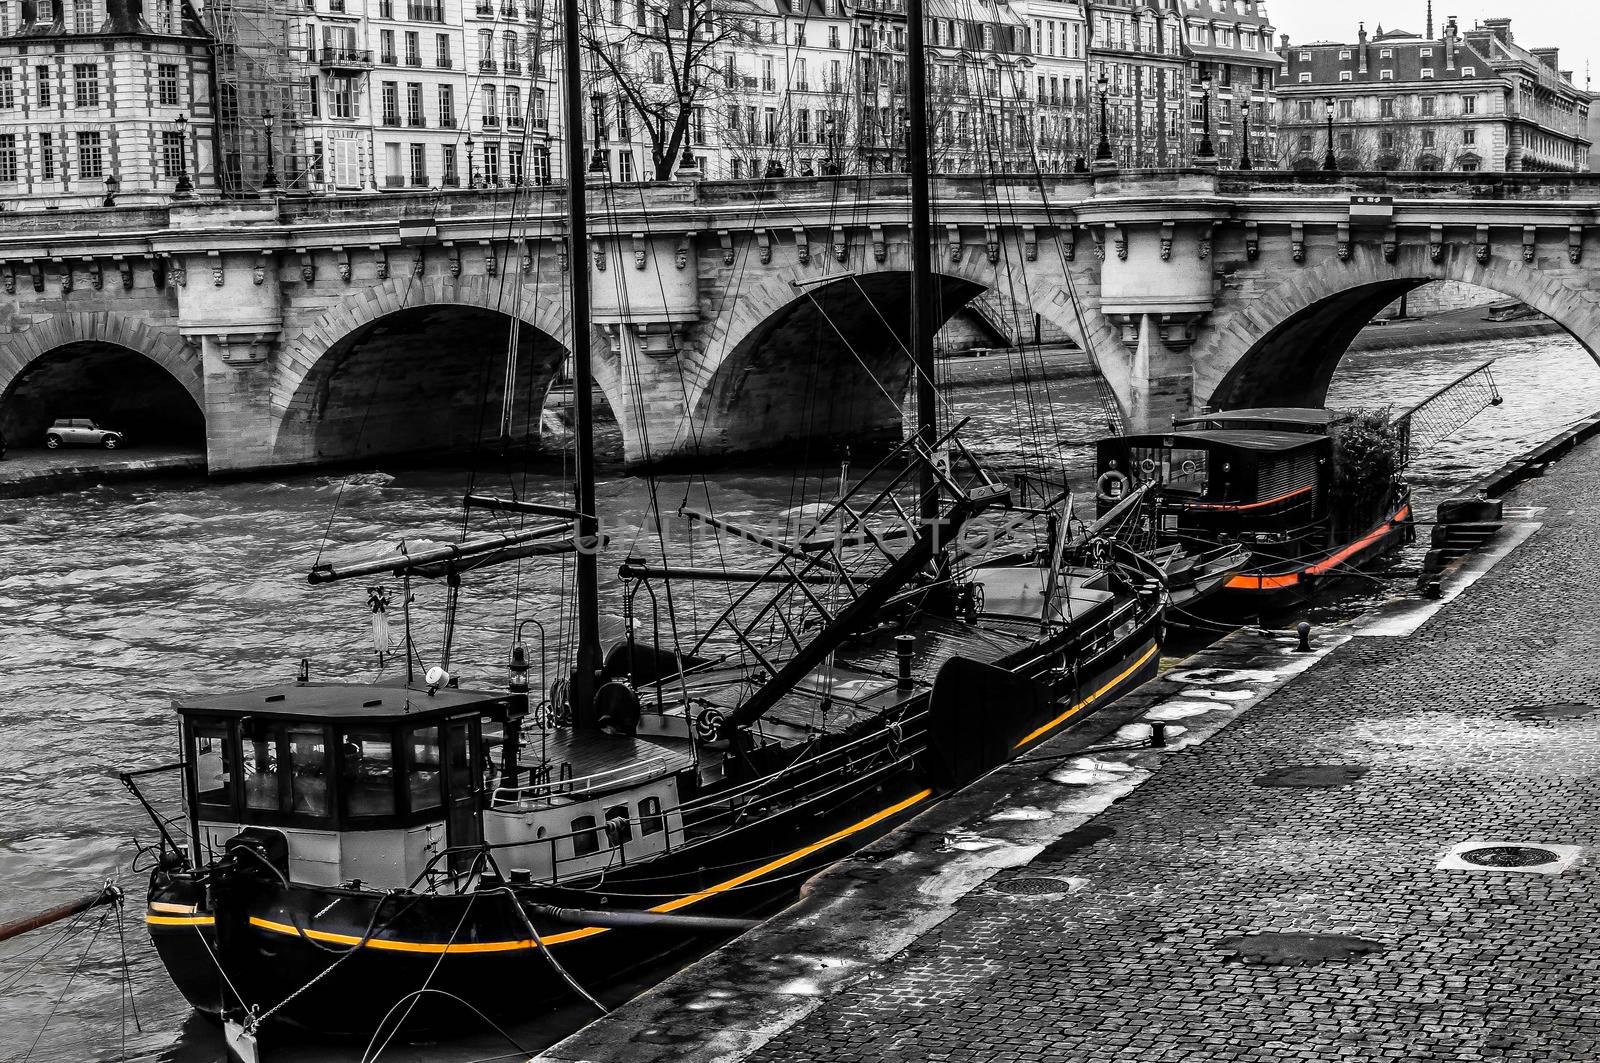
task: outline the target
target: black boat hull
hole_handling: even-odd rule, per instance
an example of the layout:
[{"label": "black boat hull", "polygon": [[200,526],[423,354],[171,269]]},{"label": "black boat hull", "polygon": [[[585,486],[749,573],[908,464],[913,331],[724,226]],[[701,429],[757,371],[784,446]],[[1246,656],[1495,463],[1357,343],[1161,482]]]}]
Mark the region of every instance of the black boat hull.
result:
[{"label": "black boat hull", "polygon": [[[568,977],[592,991],[654,965],[674,953],[715,944],[717,936],[675,928],[602,928],[552,920],[540,906],[720,916],[766,915],[793,898],[806,878],[908,821],[956,785],[934,766],[923,736],[889,731],[861,749],[856,772],[789,807],[753,811],[749,822],[605,875],[553,886],[520,887],[459,895],[385,893],[279,882],[259,875],[213,885],[204,898],[184,874],[157,870],[151,885],[150,933],[176,984],[193,1007],[213,1015],[252,1011],[269,1019],[265,1026],[294,1028],[323,1036],[369,1036],[380,1023],[405,1017],[406,1032],[463,1030],[476,1021],[461,1000],[493,1017],[519,1018],[572,1000]],[[1001,764],[1081,721],[1156,673],[1163,621],[1160,609],[1146,609],[1134,625],[1076,659],[1077,669],[1061,669],[1062,654],[1081,647],[1043,643],[1018,671],[1053,694],[1025,717],[1012,717]]]}]

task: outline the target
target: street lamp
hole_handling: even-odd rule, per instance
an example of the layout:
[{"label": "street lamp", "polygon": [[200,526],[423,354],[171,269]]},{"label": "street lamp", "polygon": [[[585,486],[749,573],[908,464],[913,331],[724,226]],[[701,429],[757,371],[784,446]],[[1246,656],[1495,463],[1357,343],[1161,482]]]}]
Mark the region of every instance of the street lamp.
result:
[{"label": "street lamp", "polygon": [[467,186],[469,190],[477,188],[474,155],[475,140],[469,132],[465,139],[465,144],[467,155],[467,163],[468,175]]},{"label": "street lamp", "polygon": [[1109,162],[1113,158],[1108,136],[1107,102],[1109,80],[1103,71],[1098,81],[1100,108],[1100,137],[1096,152],[1096,162]]},{"label": "street lamp", "polygon": [[187,172],[188,142],[188,120],[186,115],[180,115],[176,120],[180,137],[179,174],[174,189],[176,195],[186,195],[193,192],[193,185]]},{"label": "street lamp", "polygon": [[116,205],[115,198],[120,191],[120,180],[114,175],[108,175],[105,179],[106,195],[103,201],[103,207],[113,207]]},{"label": "street lamp", "polygon": [[831,112],[824,116],[823,126],[824,136],[827,147],[827,153],[823,166],[823,176],[836,176],[840,173],[840,169],[835,152],[837,132],[835,118]]},{"label": "street lamp", "polygon": [[1333,126],[1335,110],[1335,102],[1331,96],[1325,99],[1325,109],[1327,128],[1327,149],[1321,170],[1329,172],[1337,172],[1338,164],[1334,152],[1334,139]]},{"label": "street lamp", "polygon": [[1215,157],[1215,149],[1211,136],[1211,91],[1213,76],[1208,67],[1201,74],[1201,80],[1203,96],[1202,102],[1203,130],[1198,153],[1199,157],[1207,159]]},{"label": "street lamp", "polygon": [[905,155],[901,171],[908,174],[911,170],[911,161],[909,136],[910,132],[910,119],[909,112],[904,108],[900,108],[899,113],[902,137],[902,143]]},{"label": "street lamp", "polygon": [[1247,100],[1242,110],[1243,134],[1243,141],[1238,169],[1242,171],[1249,171],[1253,169],[1253,165],[1250,155],[1250,105]]},{"label": "street lamp", "polygon": [[275,167],[275,158],[274,137],[275,115],[269,110],[263,115],[262,120],[266,135],[267,169],[261,186],[263,190],[276,190],[279,186],[278,176]]}]

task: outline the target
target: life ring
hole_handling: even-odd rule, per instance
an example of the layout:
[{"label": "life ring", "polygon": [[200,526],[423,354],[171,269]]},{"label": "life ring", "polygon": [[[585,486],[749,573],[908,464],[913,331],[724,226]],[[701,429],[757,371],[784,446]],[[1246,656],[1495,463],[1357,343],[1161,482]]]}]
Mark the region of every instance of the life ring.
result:
[{"label": "life ring", "polygon": [[1117,471],[1108,471],[1097,479],[1097,496],[1100,501],[1109,502],[1119,501],[1126,496],[1129,481],[1125,475]]}]

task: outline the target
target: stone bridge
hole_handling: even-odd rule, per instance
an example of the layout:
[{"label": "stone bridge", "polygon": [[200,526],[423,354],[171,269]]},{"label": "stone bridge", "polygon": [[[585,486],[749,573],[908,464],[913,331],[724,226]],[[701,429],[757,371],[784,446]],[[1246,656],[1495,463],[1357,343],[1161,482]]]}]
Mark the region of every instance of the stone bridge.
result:
[{"label": "stone bridge", "polygon": [[[905,180],[888,177],[617,186],[591,192],[597,231],[577,264],[569,255],[558,188],[213,203],[177,202],[163,209],[6,213],[0,244],[0,427],[14,444],[31,443],[53,415],[115,416],[139,438],[203,437],[213,472],[436,451],[490,438],[536,436],[547,391],[561,368],[571,329],[565,274],[576,265],[592,270],[597,379],[619,423],[632,464],[704,459],[897,429],[911,366],[904,350],[909,255]],[[942,177],[934,190],[939,312],[945,319],[985,291],[1089,345],[1131,426],[1157,426],[1201,405],[1319,404],[1350,339],[1382,307],[1415,286],[1441,278],[1481,285],[1527,303],[1559,322],[1594,354],[1600,342],[1600,179],[1567,175],[1239,173],[1187,170],[1004,178]]]}]

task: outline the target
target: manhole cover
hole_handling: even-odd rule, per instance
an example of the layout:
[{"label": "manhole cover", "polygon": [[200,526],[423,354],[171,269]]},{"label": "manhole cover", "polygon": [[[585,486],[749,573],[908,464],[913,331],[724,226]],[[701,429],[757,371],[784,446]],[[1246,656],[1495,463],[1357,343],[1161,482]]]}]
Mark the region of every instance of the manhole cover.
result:
[{"label": "manhole cover", "polygon": [[1257,776],[1254,781],[1257,786],[1267,787],[1330,788],[1349,784],[1359,779],[1367,773],[1370,768],[1363,766],[1339,764],[1297,765],[1274,770]]},{"label": "manhole cover", "polygon": [[1466,850],[1458,854],[1466,862],[1486,867],[1509,868],[1527,868],[1551,863],[1560,859],[1560,854],[1552,850],[1540,847],[1510,845],[1486,847]]},{"label": "manhole cover", "polygon": [[1473,872],[1524,873],[1551,875],[1561,874],[1575,862],[1580,852],[1580,847],[1571,844],[1491,837],[1474,839],[1452,845],[1436,865],[1436,869]]},{"label": "manhole cover", "polygon": [[1227,938],[1220,943],[1223,950],[1236,956],[1245,963],[1290,966],[1309,966],[1331,961],[1353,960],[1383,950],[1386,946],[1382,942],[1349,935],[1269,932]]},{"label": "manhole cover", "polygon": [[1071,884],[1061,879],[1038,877],[1022,877],[994,884],[993,888],[998,892],[1012,895],[1027,896],[1038,896],[1069,893],[1071,889]]},{"label": "manhole cover", "polygon": [[1600,714],[1600,706],[1577,702],[1557,702],[1551,703],[1523,705],[1512,709],[1512,714],[1524,719],[1560,721],[1585,718]]}]

